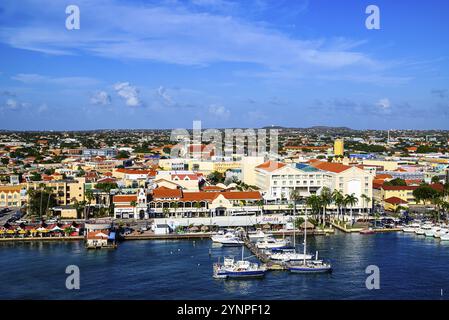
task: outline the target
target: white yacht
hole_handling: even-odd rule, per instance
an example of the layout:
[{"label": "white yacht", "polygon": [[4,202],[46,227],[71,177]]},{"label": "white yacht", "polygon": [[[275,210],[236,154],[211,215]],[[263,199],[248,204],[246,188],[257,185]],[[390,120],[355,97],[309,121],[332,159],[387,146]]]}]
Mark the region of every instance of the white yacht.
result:
[{"label": "white yacht", "polygon": [[253,242],[257,242],[257,241],[265,239],[268,236],[263,231],[259,229],[254,233],[250,233],[248,234],[248,238]]},{"label": "white yacht", "polygon": [[445,229],[444,227],[442,228],[434,234],[435,239],[436,238],[440,238],[445,235],[449,233],[449,229],[446,227]]},{"label": "white yacht", "polygon": [[424,233],[426,237],[434,237],[435,234],[440,231],[441,228],[437,226],[435,226],[428,230],[425,230],[425,233]]},{"label": "white yacht", "polygon": [[440,240],[443,241],[449,241],[449,232],[445,234],[440,237]]},{"label": "white yacht", "polygon": [[407,225],[402,228],[402,231],[408,233],[414,233],[420,228],[420,224],[418,223],[413,223],[408,225]]},{"label": "white yacht", "polygon": [[270,259],[275,261],[279,261],[288,262],[292,261],[309,260],[313,258],[313,256],[309,254],[305,254],[292,252],[284,252],[280,253],[277,253],[270,255]]},{"label": "white yacht", "polygon": [[235,233],[231,231],[227,231],[226,233],[221,232],[212,236],[211,239],[213,242],[220,243],[224,240],[231,239],[236,237]]},{"label": "white yacht", "polygon": [[288,244],[286,240],[282,239],[275,239],[271,237],[267,237],[261,241],[259,241],[256,243],[256,247],[260,249],[269,249],[286,247]]},{"label": "white yacht", "polygon": [[432,229],[432,225],[430,224],[425,224],[423,225],[415,231],[416,234],[421,235],[425,235],[426,231],[428,231]]}]

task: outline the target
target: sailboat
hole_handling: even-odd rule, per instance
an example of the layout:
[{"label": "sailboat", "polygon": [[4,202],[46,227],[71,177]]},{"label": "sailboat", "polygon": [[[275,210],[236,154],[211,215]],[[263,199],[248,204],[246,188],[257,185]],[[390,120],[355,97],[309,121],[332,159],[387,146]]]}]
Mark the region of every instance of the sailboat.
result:
[{"label": "sailboat", "polygon": [[318,250],[316,253],[315,260],[306,260],[307,232],[307,211],[304,223],[304,250],[303,255],[304,257],[302,261],[294,264],[290,264],[289,271],[293,273],[324,273],[331,272],[332,268],[330,264],[326,263],[321,260],[318,260]]},{"label": "sailboat", "polygon": [[237,261],[234,260],[234,258],[224,258],[223,264],[218,263],[213,265],[213,274],[214,278],[222,279],[231,278],[257,278],[264,277],[267,270],[265,266],[262,266],[256,263],[251,263],[244,259],[244,248],[242,245],[242,259]]},{"label": "sailboat", "polygon": [[294,261],[300,261],[305,259],[308,260],[312,259],[313,257],[312,255],[304,253],[297,253],[296,250],[296,237],[295,230],[294,228],[293,235],[293,243],[294,241],[293,248],[293,252],[288,252],[287,250],[279,253],[275,253],[270,255],[270,259],[273,260],[281,261],[285,262]]}]

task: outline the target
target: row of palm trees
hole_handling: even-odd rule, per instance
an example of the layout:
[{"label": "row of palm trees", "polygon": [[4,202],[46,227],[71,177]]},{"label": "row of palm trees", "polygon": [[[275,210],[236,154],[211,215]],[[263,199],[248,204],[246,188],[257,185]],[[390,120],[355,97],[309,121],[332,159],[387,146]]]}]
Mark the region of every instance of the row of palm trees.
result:
[{"label": "row of palm trees", "polygon": [[[328,187],[323,187],[319,195],[314,194],[304,199],[300,194],[299,190],[293,189],[290,193],[290,198],[293,202],[294,215],[296,212],[296,205],[298,201],[302,201],[306,205],[305,210],[310,208],[313,214],[317,216],[319,221],[320,219],[323,226],[326,221],[326,211],[333,203],[336,207],[337,211],[337,220],[339,220],[342,214],[343,219],[348,208],[350,209],[350,220],[352,225],[353,219],[353,209],[358,203],[359,199],[353,194],[344,194],[339,190],[336,189],[332,192]],[[368,206],[371,201],[371,198],[364,194],[360,195],[364,203],[362,204]]]}]

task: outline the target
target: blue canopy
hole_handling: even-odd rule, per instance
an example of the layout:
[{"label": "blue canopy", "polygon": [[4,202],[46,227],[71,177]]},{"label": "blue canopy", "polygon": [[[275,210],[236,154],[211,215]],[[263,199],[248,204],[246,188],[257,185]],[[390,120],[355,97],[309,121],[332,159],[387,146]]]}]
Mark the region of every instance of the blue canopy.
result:
[{"label": "blue canopy", "polygon": [[115,240],[116,233],[114,232],[110,232],[108,239],[111,240]]}]

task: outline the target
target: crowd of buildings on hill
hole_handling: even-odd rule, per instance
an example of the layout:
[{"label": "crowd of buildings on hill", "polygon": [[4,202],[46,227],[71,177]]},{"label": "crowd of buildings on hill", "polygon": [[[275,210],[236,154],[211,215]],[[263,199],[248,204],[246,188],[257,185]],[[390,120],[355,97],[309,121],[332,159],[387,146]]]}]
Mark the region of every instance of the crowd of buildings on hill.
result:
[{"label": "crowd of buildings on hill", "polygon": [[[253,155],[234,154],[230,157],[218,157],[205,145],[187,144],[182,157],[169,158],[171,144],[137,146],[129,143],[118,143],[114,146],[102,145],[86,148],[76,138],[50,139],[45,136],[23,139],[16,135],[3,135],[0,142],[0,207],[14,207],[29,211],[33,208],[35,216],[47,213],[71,219],[88,217],[92,215],[108,215],[118,219],[146,219],[154,217],[211,217],[293,212],[307,207],[304,200],[325,190],[338,191],[343,195],[352,195],[357,199],[350,208],[359,213],[372,212],[373,208],[389,211],[420,205],[413,195],[414,190],[424,183],[438,191],[443,191],[449,180],[449,157],[444,151],[417,153],[421,145],[428,146],[428,138],[420,144],[412,139],[416,145],[403,148],[401,152],[357,152],[345,150],[345,139],[339,138],[329,143],[329,138],[318,144],[302,139],[303,145],[293,145],[289,136],[283,138],[281,152],[274,155],[269,153]],[[396,146],[395,138],[372,145]],[[40,196],[40,208],[30,206],[36,195]],[[349,137],[349,145],[360,144],[360,138]],[[338,211],[337,205],[330,203],[329,212]],[[49,198],[42,200],[44,194]]]}]

